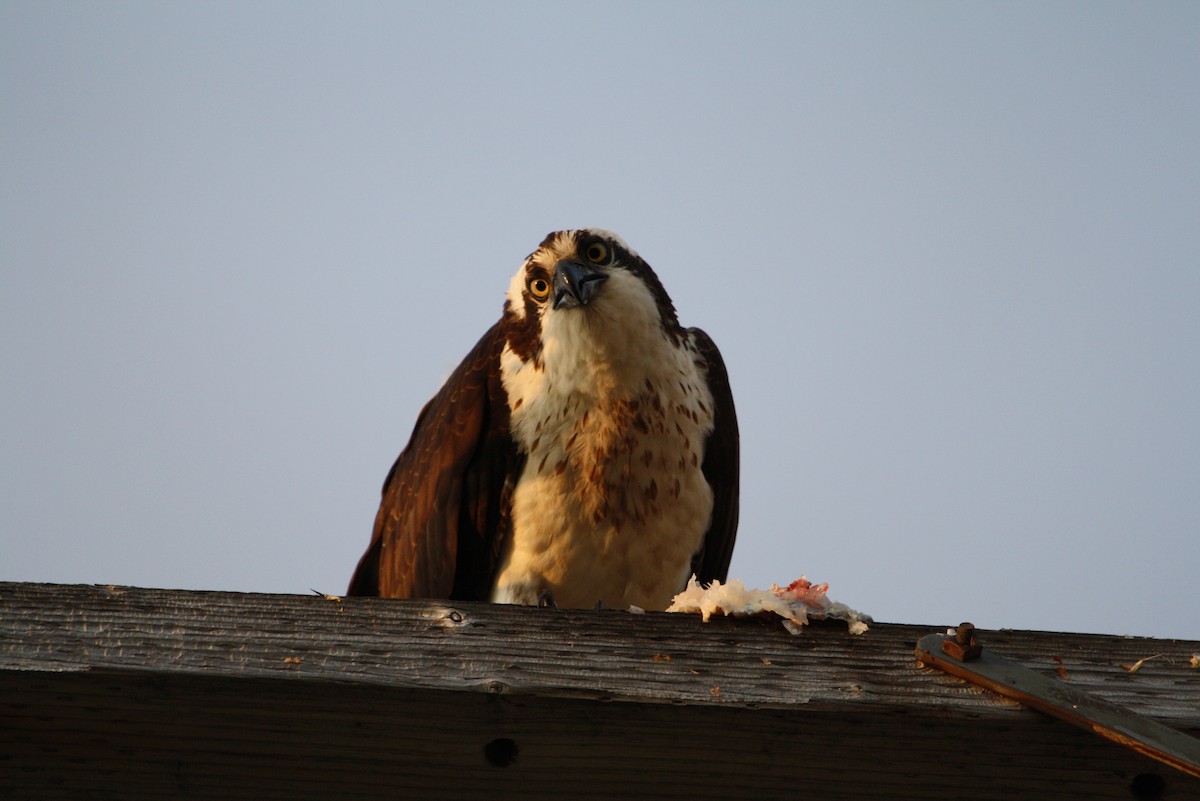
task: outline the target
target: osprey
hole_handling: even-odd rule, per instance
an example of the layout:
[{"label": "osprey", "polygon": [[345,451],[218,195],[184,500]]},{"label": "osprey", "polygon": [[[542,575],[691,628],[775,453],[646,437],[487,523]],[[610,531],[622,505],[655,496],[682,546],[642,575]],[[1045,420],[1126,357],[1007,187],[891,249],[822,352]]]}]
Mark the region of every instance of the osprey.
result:
[{"label": "osprey", "polygon": [[734,406],[725,366],[713,341],[699,328],[681,328],[670,297],[649,265],[616,235],[595,228],[551,233],[513,275],[501,319],[487,331],[418,416],[411,438],[386,478],[371,541],[352,578],[348,594],[436,598],[534,604],[551,598],[557,606],[665,609],[694,572],[703,583],[726,578],[738,519],[739,442]]}]

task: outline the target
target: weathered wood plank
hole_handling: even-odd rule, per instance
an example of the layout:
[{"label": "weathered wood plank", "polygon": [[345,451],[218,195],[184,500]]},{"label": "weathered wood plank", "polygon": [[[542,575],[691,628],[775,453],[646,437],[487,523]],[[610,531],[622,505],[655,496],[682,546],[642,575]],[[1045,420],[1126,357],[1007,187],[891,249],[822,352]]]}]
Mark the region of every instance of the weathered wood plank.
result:
[{"label": "weathered wood plank", "polygon": [[[0,584],[0,797],[251,798],[463,797],[498,792],[525,797],[770,797],[798,791],[830,798],[1008,798],[1022,794],[1046,798],[1200,798],[1199,781],[916,664],[912,644],[933,627],[878,625],[860,638],[831,623],[793,637],[773,620],[701,620],[692,616],[514,608],[488,605],[19,584]],[[988,646],[1052,676],[1061,665],[1073,684],[1195,735],[1200,730],[1200,672],[1187,664],[1200,643],[1035,632],[979,632]],[[1161,652],[1134,674],[1120,666]]]},{"label": "weathered wood plank", "polygon": [[[398,686],[514,692],[664,702],[843,708],[849,702],[910,710],[924,706],[975,713],[1012,706],[933,671],[914,670],[912,650],[917,638],[939,627],[877,625],[865,636],[850,636],[841,624],[815,624],[807,635],[789,636],[776,621],[715,619],[706,625],[694,616],[662,614],[632,615],[622,611],[539,610],[495,605],[365,599],[326,600],[319,597],[0,583],[0,666],[8,669],[65,670],[113,667],[245,676],[324,678]],[[1200,672],[1189,668],[1188,659],[1200,643],[1111,636],[1003,631],[980,633],[989,647],[1053,676],[1061,665],[1074,685],[1181,728],[1200,728]],[[1120,666],[1156,654],[1162,655],[1132,674]]]}]

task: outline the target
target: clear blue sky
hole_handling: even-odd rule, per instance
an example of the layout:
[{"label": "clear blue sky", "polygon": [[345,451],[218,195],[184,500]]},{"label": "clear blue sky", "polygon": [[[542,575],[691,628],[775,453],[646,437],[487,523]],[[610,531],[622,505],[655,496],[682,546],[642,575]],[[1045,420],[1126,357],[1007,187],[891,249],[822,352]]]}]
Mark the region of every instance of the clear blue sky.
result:
[{"label": "clear blue sky", "polygon": [[509,276],[549,230],[589,225],[615,229],[658,270],[685,324],[705,327],[725,353],[741,417],[743,470],[742,521],[731,574],[759,587],[800,576],[833,584],[830,595],[885,621],[1200,637],[1200,5],[1193,3],[421,3],[4,2],[0,19],[0,579],[276,592],[342,591],[370,533],[380,485],[424,401],[500,312]]}]

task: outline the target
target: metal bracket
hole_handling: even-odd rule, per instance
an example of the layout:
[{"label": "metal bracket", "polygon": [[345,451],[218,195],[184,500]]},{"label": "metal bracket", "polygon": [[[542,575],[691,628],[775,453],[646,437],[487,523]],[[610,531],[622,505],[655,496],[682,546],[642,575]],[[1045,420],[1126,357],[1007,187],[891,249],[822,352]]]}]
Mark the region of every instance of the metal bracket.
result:
[{"label": "metal bracket", "polygon": [[972,625],[964,622],[953,635],[933,634],[921,638],[916,647],[916,655],[919,661],[1065,721],[1196,777],[1200,777],[1200,740],[1128,709],[1038,673],[1018,663],[984,649],[979,642]]}]

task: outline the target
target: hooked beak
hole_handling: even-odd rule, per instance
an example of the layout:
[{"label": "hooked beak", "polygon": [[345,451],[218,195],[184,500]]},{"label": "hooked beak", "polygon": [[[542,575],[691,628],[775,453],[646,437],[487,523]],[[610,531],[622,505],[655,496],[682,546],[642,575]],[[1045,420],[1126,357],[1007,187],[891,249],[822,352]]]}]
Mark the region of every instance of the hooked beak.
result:
[{"label": "hooked beak", "polygon": [[556,264],[553,275],[554,298],[553,305],[555,309],[575,307],[588,304],[594,296],[600,285],[607,278],[607,274],[575,261],[562,260]]}]

